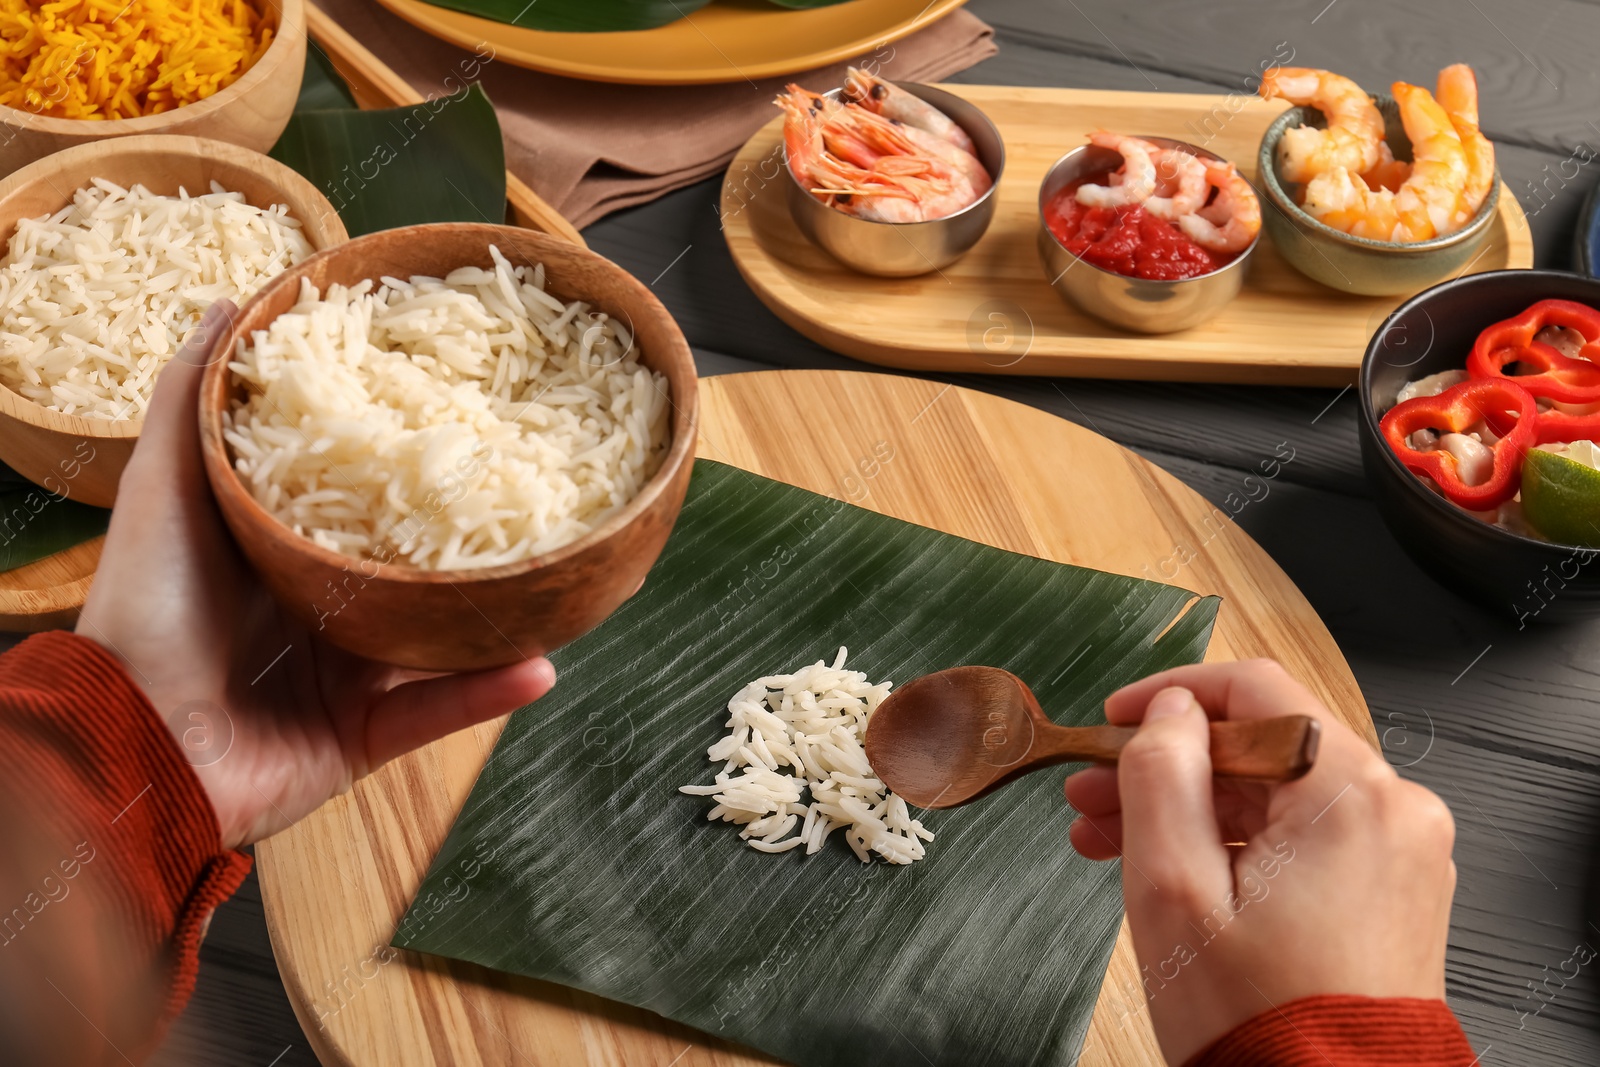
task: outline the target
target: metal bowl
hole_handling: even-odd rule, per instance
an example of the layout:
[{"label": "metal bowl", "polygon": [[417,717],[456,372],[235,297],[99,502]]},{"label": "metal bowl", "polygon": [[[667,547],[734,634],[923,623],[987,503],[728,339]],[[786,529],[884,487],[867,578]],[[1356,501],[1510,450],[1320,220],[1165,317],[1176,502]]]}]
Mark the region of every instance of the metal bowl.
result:
[{"label": "metal bowl", "polygon": [[[989,173],[994,183],[977,201],[957,213],[921,223],[888,223],[860,219],[822,203],[792,174],[785,151],[784,168],[789,177],[787,193],[792,218],[807,237],[849,267],[863,273],[891,277],[915,276],[940,269],[963,255],[982,237],[993,217],[996,192],[1004,170],[1005,157],[1003,141],[996,127],[976,106],[948,92],[915,82],[894,82],[900,88],[912,93],[945,113],[973,139],[977,157]],[[836,88],[823,96],[838,98],[843,91]]]},{"label": "metal bowl", "polygon": [[[1259,146],[1258,175],[1268,201],[1263,206],[1264,225],[1284,259],[1302,273],[1332,288],[1363,295],[1389,295],[1414,293],[1452,276],[1472,262],[1489,234],[1497,214],[1501,183],[1497,169],[1493,185],[1475,217],[1463,228],[1445,236],[1417,242],[1394,242],[1354,236],[1326,225],[1309,215],[1294,199],[1299,187],[1280,178],[1277,168],[1277,146],[1286,130],[1302,125],[1325,126],[1323,115],[1315,109],[1297,107],[1286,110],[1268,127]],[[1392,97],[1375,94],[1371,97],[1385,118],[1387,140],[1397,158],[1410,160],[1411,148]]]},{"label": "metal bowl", "polygon": [[[1123,161],[1117,151],[1086,144],[1067,153],[1051,166],[1040,186],[1038,205],[1040,220],[1038,246],[1050,284],[1072,304],[1105,322],[1131,331],[1150,334],[1168,333],[1187,329],[1213,316],[1239,293],[1245,274],[1246,264],[1260,240],[1259,232],[1251,244],[1226,265],[1207,274],[1181,280],[1157,281],[1129,277],[1107,270],[1076,256],[1057,239],[1045,221],[1044,208],[1068,183],[1119,167]],[[1203,159],[1225,161],[1220,157],[1196,146],[1169,138],[1140,135],[1142,139],[1165,148],[1177,148]]]}]

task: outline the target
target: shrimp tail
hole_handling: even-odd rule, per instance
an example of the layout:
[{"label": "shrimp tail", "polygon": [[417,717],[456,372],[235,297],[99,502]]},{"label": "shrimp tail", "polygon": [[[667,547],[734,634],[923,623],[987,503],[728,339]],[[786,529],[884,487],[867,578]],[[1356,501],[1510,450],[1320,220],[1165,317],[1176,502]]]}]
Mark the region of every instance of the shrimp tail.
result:
[{"label": "shrimp tail", "polygon": [[1476,77],[1470,65],[1457,63],[1445,68],[1439,73],[1436,98],[1447,114],[1460,139],[1466,156],[1467,178],[1463,192],[1462,217],[1454,221],[1457,226],[1464,225],[1479,210],[1495,182],[1495,154],[1493,145],[1479,129],[1478,90]]}]

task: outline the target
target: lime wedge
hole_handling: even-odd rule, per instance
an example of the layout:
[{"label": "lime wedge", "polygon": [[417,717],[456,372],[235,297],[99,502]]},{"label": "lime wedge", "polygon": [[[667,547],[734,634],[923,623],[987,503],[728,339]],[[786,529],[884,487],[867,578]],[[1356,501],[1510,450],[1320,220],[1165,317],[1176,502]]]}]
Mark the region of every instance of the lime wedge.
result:
[{"label": "lime wedge", "polygon": [[1521,500],[1524,517],[1535,529],[1554,542],[1586,547],[1600,547],[1600,449],[1591,440],[1549,445],[1530,450],[1524,460],[1522,470]]}]

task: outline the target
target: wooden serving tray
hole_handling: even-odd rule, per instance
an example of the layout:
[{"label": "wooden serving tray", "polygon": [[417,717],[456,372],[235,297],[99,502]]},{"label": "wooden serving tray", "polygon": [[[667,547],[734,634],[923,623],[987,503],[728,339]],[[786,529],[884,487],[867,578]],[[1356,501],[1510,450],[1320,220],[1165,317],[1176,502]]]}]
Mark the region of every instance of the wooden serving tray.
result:
[{"label": "wooden serving tray", "polygon": [[[1199,495],[1159,468],[1091,431],[1016,402],[931,381],[876,374],[821,371],[769,371],[703,379],[699,454],[966,538],[1063,562],[1147,577],[1176,574],[1175,585],[1224,597],[1208,659],[1274,656],[1375,745],[1377,739],[1359,689],[1331,636],[1302,595],[1260,547]],[[774,1062],[645,1012],[571,989],[387,946],[504,724],[502,719],[455,735],[390,763],[295,826],[257,845],[256,856],[269,933],[289,998],[315,1052],[327,1067],[506,1067],[534,1062],[582,1067],[745,1067]],[[1163,1063],[1148,1017],[1132,946],[1125,928],[1114,951],[1080,1064],[1084,1067],[1158,1067]],[[894,457],[866,479],[857,464],[887,441]],[[1065,848],[1070,814],[1062,804],[1058,847]],[[793,412],[796,418],[773,420],[773,411]]]},{"label": "wooden serving tray", "polygon": [[[1260,136],[1286,105],[1243,95],[1228,96],[962,85],[942,86],[982,108],[1004,136],[1007,158],[992,226],[971,252],[939,272],[908,279],[878,278],[851,271],[803,236],[789,215],[781,153],[781,120],[776,118],[749,140],[730,166],[719,205],[728,246],[745,280],[768,307],[802,334],[835,351],[872,363],[912,370],[1270,384],[1341,385],[1354,382],[1366,344],[1377,326],[1405,297],[1359,297],[1327,289],[1289,266],[1265,237],[1253,255],[1244,289],[1216,318],[1184,332],[1152,336],[1133,334],[1101,323],[1070,306],[1049,285],[1037,249],[1039,185],[1050,166],[1097,128],[1183,139],[1232,160],[1253,180]],[[1514,195],[1502,187],[1500,218],[1470,272],[1532,266],[1532,232]]]}]

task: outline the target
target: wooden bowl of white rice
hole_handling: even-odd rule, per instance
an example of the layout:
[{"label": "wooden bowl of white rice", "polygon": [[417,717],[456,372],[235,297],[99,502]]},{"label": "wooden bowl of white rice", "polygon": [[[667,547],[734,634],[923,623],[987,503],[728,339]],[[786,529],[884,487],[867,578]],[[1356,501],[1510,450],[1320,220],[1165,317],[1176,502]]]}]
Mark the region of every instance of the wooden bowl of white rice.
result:
[{"label": "wooden bowl of white rice", "polygon": [[639,587],[665,544],[687,490],[696,438],[697,392],[693,357],[675,321],[645,285],[609,261],[567,241],[512,227],[449,222],[369,234],[313,257],[269,282],[237,317],[222,357],[207,366],[199,405],[204,460],[222,515],[247,558],[280,603],[314,632],[348,651],[411,669],[450,671],[495,667],[553,650],[596,626]]},{"label": "wooden bowl of white rice", "polygon": [[94,142],[59,152],[21,168],[0,181],[0,236],[8,241],[0,270],[0,461],[52,492],[95,506],[111,506],[157,376],[211,302],[222,297],[241,303],[274,274],[348,238],[333,206],[307,179],[267,156],[228,143],[181,136],[149,135]]}]

